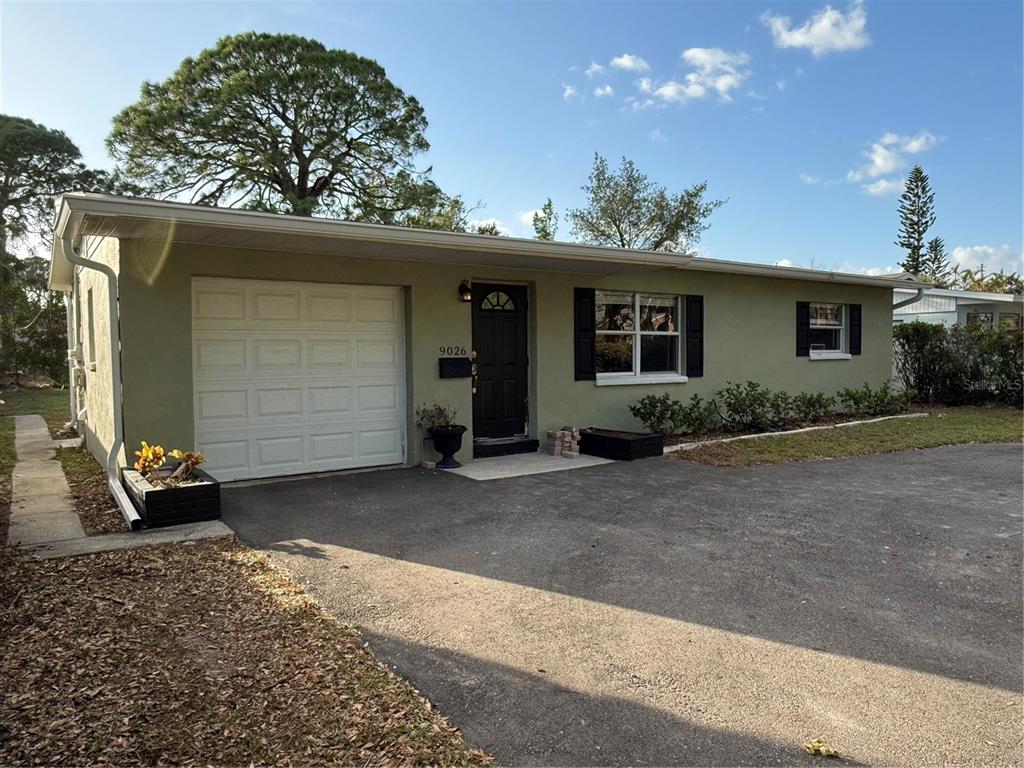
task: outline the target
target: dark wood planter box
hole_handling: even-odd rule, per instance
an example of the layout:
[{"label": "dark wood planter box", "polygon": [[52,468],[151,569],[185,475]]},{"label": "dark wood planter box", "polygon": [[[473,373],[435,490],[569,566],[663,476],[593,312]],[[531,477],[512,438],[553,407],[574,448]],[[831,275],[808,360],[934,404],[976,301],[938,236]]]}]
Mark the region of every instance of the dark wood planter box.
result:
[{"label": "dark wood planter box", "polygon": [[[193,470],[193,476],[201,481],[168,488],[155,486],[133,469],[123,468],[122,473],[122,484],[137,510],[146,528],[220,519],[221,515],[220,484],[212,476],[200,469]],[[173,468],[166,471],[169,475]]]},{"label": "dark wood planter box", "polygon": [[664,441],[661,435],[654,434],[634,433],[590,428],[580,431],[580,452],[586,454],[616,460],[626,461],[663,455]]}]

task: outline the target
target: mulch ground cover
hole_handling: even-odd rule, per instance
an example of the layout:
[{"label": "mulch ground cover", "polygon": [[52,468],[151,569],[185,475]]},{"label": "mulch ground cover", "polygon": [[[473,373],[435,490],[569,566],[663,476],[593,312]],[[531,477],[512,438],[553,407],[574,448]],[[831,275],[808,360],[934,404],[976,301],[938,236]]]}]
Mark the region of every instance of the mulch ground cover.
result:
[{"label": "mulch ground cover", "polygon": [[355,630],[337,622],[260,554],[224,538],[190,545],[177,544],[50,561],[25,560],[9,549],[0,550],[0,764],[97,765],[247,765],[252,764],[487,765],[490,757],[467,746],[461,735],[412,688],[373,659]]},{"label": "mulch ground cover", "polygon": [[129,530],[108,489],[106,473],[92,455],[86,450],[79,448],[58,449],[57,456],[61,463],[73,497],[76,510],[79,516],[86,536],[116,533],[124,533]]}]

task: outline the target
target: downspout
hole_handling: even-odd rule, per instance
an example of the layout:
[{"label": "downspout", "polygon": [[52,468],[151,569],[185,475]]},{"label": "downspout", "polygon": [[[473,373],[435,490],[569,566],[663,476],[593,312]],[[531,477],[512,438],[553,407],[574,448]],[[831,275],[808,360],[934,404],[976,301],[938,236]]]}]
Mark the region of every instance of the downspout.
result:
[{"label": "downspout", "polygon": [[925,288],[919,286],[916,290],[916,295],[909,298],[893,304],[892,306],[893,310],[916,303],[922,299],[924,294]]},{"label": "downspout", "polygon": [[74,320],[74,280],[71,292],[65,293],[64,298],[66,313],[66,324],[69,343],[67,352],[69,395],[69,426],[77,427],[78,406],[77,401],[77,390],[75,378],[75,372],[77,360],[78,330]]},{"label": "downspout", "polygon": [[132,531],[140,529],[142,524],[141,519],[120,483],[118,463],[118,458],[123,445],[123,419],[119,313],[117,276],[108,265],[81,257],[75,251],[70,238],[61,237],[61,247],[63,256],[69,263],[99,272],[106,276],[108,285],[109,314],[111,327],[110,340],[112,388],[112,409],[114,436],[107,458],[107,472],[108,488],[126,522]]}]

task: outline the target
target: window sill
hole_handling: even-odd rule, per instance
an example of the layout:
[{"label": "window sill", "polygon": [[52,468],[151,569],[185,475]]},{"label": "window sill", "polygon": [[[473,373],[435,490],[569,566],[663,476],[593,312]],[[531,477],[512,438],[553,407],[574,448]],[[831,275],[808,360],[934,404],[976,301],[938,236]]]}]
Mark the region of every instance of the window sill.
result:
[{"label": "window sill", "polygon": [[852,359],[852,355],[848,353],[836,352],[819,352],[811,351],[809,355],[810,360],[848,360]]},{"label": "window sill", "polygon": [[635,376],[631,375],[619,376],[607,376],[603,377],[599,375],[595,382],[597,386],[643,385],[648,385],[678,383],[687,383],[688,377],[680,375],[649,375]]}]

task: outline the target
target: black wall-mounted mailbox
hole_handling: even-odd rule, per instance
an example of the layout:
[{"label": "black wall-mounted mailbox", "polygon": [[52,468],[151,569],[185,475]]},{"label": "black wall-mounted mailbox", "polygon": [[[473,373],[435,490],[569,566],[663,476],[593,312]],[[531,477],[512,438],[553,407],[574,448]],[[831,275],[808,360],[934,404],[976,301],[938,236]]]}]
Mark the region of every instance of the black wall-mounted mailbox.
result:
[{"label": "black wall-mounted mailbox", "polygon": [[439,374],[441,379],[468,378],[472,376],[471,359],[467,357],[441,357],[439,360]]}]

